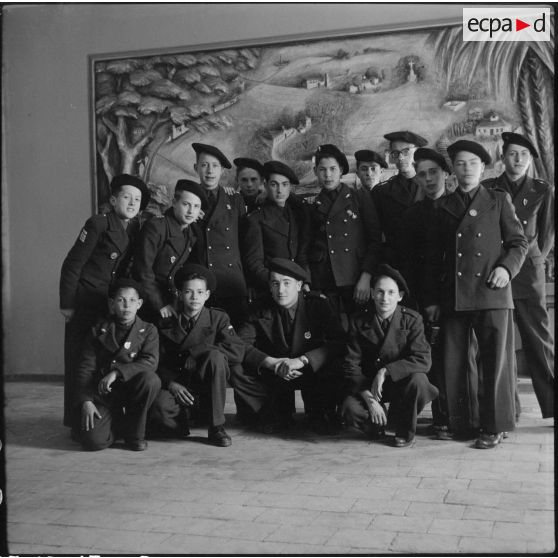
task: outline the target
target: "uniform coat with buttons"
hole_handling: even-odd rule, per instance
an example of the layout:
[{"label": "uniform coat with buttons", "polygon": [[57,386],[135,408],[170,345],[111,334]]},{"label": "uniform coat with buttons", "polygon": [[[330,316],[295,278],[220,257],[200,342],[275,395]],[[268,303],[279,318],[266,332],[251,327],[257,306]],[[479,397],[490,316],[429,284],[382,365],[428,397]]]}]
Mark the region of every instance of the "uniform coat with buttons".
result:
[{"label": "uniform coat with buttons", "polygon": [[[436,211],[436,228],[432,240],[441,251],[437,262],[438,268],[437,276],[430,283],[431,287],[443,294],[442,301],[447,308],[458,311],[513,308],[511,285],[495,290],[488,287],[486,282],[492,270],[499,265],[503,267],[509,272],[511,279],[517,275],[525,259],[528,243],[509,196],[502,191],[488,190],[481,185],[468,209],[460,195],[454,192],[440,199]],[[431,295],[431,299],[440,300],[439,296]]]},{"label": "uniform coat with buttons", "polygon": [[134,258],[132,272],[135,279],[141,283],[148,308],[150,318],[155,319],[158,315],[158,311],[165,306],[174,302],[175,298],[175,290],[173,281],[176,271],[187,261],[197,262],[200,257],[197,248],[200,232],[196,223],[183,230],[174,215],[172,206],[160,217],[154,217],[144,225],[134,248]]},{"label": "uniform coat with buttons", "polygon": [[[429,301],[424,299],[424,293],[429,292],[428,285],[424,283],[430,280],[424,270],[428,267],[427,258],[429,257],[428,248],[432,243],[432,235],[435,234],[434,228],[436,207],[441,199],[435,200],[426,197],[405,210],[402,217],[405,223],[400,270],[408,284],[412,298],[418,302],[421,308],[428,305]],[[447,196],[449,192],[445,191],[442,197]]]},{"label": "uniform coat with buttons", "polygon": [[472,329],[478,341],[479,361],[483,373],[479,375],[478,401],[481,427],[487,433],[503,432],[515,429],[515,412],[514,395],[515,383],[512,309],[513,305],[511,284],[499,289],[490,289],[486,282],[491,272],[498,266],[505,268],[512,278],[518,273],[525,259],[528,243],[509,196],[506,192],[485,189],[481,184],[468,208],[457,191],[440,199],[436,214],[436,234],[433,238],[439,249],[438,272],[430,276],[434,301],[438,290],[438,300],[445,308],[444,365],[450,429],[457,431],[468,430],[471,426],[477,395],[468,393],[469,357]]},{"label": "uniform coat with buttons", "polygon": [[[78,415],[82,404],[86,401],[93,401],[103,418],[95,420],[95,426],[92,431],[82,432],[83,444],[90,449],[102,449],[109,446],[114,438],[113,432],[114,420],[120,419],[123,424],[125,438],[130,441],[144,440],[147,412],[160,390],[161,382],[156,373],[159,357],[159,337],[155,326],[137,317],[125,339],[119,344],[115,338],[116,323],[112,320],[102,320],[92,328],[85,342],[76,374],[76,384],[74,404]],[[107,395],[98,395],[98,385],[101,379],[113,370],[118,371],[118,378],[112,385],[112,392]],[[126,409],[125,417],[119,417],[116,410],[123,405]]]},{"label": "uniform coat with buttons", "polygon": [[310,226],[314,236],[308,248],[308,260],[313,288],[322,289],[341,287],[351,287],[355,285],[363,271],[373,274],[375,268],[378,263],[381,249],[381,238],[378,217],[373,203],[368,192],[361,190],[354,190],[342,183],[338,188],[336,200],[332,202],[324,189],[319,193],[310,207]]},{"label": "uniform coat with buttons", "polygon": [[87,220],[78,238],[65,259],[62,266],[59,292],[61,309],[74,309],[73,318],[66,324],[65,331],[64,356],[65,366],[64,397],[64,424],[71,427],[73,420],[73,381],[84,341],[90,329],[107,311],[107,297],[110,284],[120,276],[126,276],[129,268],[132,242],[139,230],[138,218],[130,220],[126,229],[114,211],[106,214],[95,215]]},{"label": "uniform coat with buttons", "polygon": [[344,403],[345,415],[350,423],[365,430],[365,422],[370,422],[366,405],[359,395],[361,391],[371,389],[373,379],[381,368],[387,368],[387,374],[383,389],[384,399],[391,401],[390,410],[390,420],[394,421],[396,435],[408,439],[413,436],[416,430],[417,417],[428,402],[436,398],[438,391],[428,380],[427,374],[431,365],[430,347],[425,337],[422,318],[418,313],[398,304],[391,318],[387,332],[382,331],[373,304],[370,307],[356,315],[351,328],[347,354],[342,368],[346,379],[346,392],[348,396]]},{"label": "uniform coat with buttons", "polygon": [[[267,396],[274,396],[281,392],[302,389],[305,394],[305,402],[315,410],[333,405],[341,378],[339,359],[344,355],[346,344],[346,334],[325,298],[315,293],[299,294],[290,340],[285,334],[281,318],[281,307],[275,303],[271,296],[254,307],[245,323],[240,326],[239,335],[246,344],[244,363],[244,373],[237,369],[233,384],[247,404],[255,413],[261,409]],[[303,377],[287,382],[260,368],[265,358],[269,356],[277,358],[297,358],[304,354],[308,358],[309,364],[303,368]],[[246,382],[251,382],[253,388],[251,394]]]},{"label": "uniform coat with buttons", "polygon": [[219,309],[204,307],[190,332],[186,331],[183,317],[162,320],[159,327],[161,351],[158,372],[161,379],[163,388],[151,411],[151,415],[155,422],[175,430],[179,425],[181,410],[168,390],[169,382],[178,382],[195,392],[197,399],[199,395],[210,397],[207,403],[209,408],[202,410],[208,413],[212,426],[222,425],[225,421],[224,412],[227,382],[230,374],[230,367],[241,363],[244,356],[244,343],[237,335],[226,313]]},{"label": "uniform coat with buttons", "polygon": [[[291,195],[287,200],[285,208],[279,206],[271,200],[267,200],[263,205],[248,216],[245,235],[243,241],[243,251],[246,271],[250,274],[251,281],[258,289],[269,290],[269,271],[267,267],[269,260],[276,257],[285,258],[304,266],[306,262],[305,245],[311,233],[308,227],[307,211],[308,206],[304,204],[295,196]],[[288,217],[284,213],[288,211]]]},{"label": "uniform coat with buttons", "polygon": [[384,239],[383,261],[398,269],[401,264],[401,256],[403,252],[405,229],[406,223],[404,217],[405,211],[415,203],[425,197],[415,177],[407,178],[399,173],[376,185],[370,193],[375,205]]},{"label": "uniform coat with buttons", "polygon": [[137,219],[130,220],[126,229],[114,211],[100,215],[96,215],[88,219],[74,245],[63,262],[60,283],[60,308],[65,309],[85,307],[92,308],[104,304],[107,298],[108,289],[112,281],[125,274],[130,254],[130,247],[139,230],[139,223]]},{"label": "uniform coat with buttons", "polygon": [[204,263],[215,275],[217,279],[217,284],[215,296],[217,300],[238,297],[246,297],[247,289],[242,266],[240,251],[240,229],[246,210],[242,196],[237,193],[230,196],[223,188],[218,188],[217,200],[214,208],[208,212],[202,223],[204,230]]},{"label": "uniform coat with buttons", "polygon": [[512,291],[515,308],[515,316],[533,385],[544,418],[554,416],[554,340],[551,332],[545,297],[545,260],[554,244],[555,229],[554,224],[554,189],[544,181],[526,176],[518,192],[514,194],[510,181],[505,173],[497,177],[482,182],[487,188],[504,190],[511,196],[516,213],[523,226],[529,245],[525,261],[519,272],[512,280]]}]

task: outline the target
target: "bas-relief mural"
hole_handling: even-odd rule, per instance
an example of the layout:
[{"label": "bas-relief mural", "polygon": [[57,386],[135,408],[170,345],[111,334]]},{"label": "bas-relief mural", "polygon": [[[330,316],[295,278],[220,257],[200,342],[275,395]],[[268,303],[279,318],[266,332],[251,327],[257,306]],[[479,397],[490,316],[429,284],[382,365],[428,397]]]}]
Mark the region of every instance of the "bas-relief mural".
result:
[{"label": "bas-relief mural", "polygon": [[[553,37],[551,42],[463,43],[461,25],[415,31],[379,33],[226,49],[221,48],[131,56],[91,57],[94,80],[94,136],[97,162],[96,179],[98,210],[102,210],[107,198],[107,187],[113,175],[123,172],[139,175],[148,183],[153,195],[148,211],[158,213],[169,205],[177,178],[195,177],[193,142],[217,144],[229,158],[247,156],[261,160],[278,159],[290,165],[300,178],[299,194],[311,194],[315,189],[311,156],[319,144],[334,143],[347,153],[353,171],[355,150],[368,148],[388,154],[384,133],[400,129],[413,130],[428,139],[430,145],[445,154],[447,146],[461,137],[481,142],[495,161],[485,172],[485,178],[503,172],[498,146],[502,131],[516,131],[527,135],[542,155],[532,170],[534,175],[553,182],[554,170]],[[223,183],[234,184],[234,170],[224,172]],[[353,172],[343,178],[346,183],[357,183]],[[383,178],[395,171],[391,163]]]}]

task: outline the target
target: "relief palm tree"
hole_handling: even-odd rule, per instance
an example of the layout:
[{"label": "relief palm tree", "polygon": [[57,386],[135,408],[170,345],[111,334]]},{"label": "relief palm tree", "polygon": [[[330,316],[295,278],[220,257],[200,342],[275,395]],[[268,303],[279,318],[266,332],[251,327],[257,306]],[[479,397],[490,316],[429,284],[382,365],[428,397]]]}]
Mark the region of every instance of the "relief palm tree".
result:
[{"label": "relief palm tree", "polygon": [[538,176],[552,183],[554,179],[554,109],[553,101],[554,61],[554,31],[551,25],[551,40],[546,42],[464,42],[461,27],[451,27],[431,33],[428,40],[435,53],[435,60],[441,75],[445,74],[446,88],[452,80],[463,79],[470,88],[481,73],[487,76],[488,95],[495,98],[507,98],[517,105],[524,133],[539,151],[540,159],[535,159],[535,171]]}]

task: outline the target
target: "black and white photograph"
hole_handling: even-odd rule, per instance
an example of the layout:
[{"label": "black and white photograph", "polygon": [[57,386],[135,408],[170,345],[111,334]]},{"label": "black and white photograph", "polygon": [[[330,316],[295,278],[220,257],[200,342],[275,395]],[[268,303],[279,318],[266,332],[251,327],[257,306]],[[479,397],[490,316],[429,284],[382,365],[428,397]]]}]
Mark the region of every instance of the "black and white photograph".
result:
[{"label": "black and white photograph", "polygon": [[2,5],[2,379],[0,387],[0,555],[227,555],[547,555],[556,552],[554,387],[555,259],[555,17],[553,4],[392,3],[199,3],[15,3]]}]

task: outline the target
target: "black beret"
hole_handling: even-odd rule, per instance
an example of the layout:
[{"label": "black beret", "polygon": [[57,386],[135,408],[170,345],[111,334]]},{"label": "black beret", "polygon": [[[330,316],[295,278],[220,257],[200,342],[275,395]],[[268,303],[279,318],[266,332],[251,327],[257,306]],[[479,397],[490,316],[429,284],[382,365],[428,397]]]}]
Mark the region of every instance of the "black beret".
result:
[{"label": "black beret", "polygon": [[389,133],[382,136],[386,139],[391,142],[396,141],[402,141],[416,145],[418,147],[423,147],[428,144],[428,140],[419,135],[409,131],[399,131],[395,132]]},{"label": "black beret", "polygon": [[516,133],[508,132],[502,132],[502,139],[504,143],[503,148],[503,152],[505,153],[507,149],[508,145],[513,144],[522,146],[528,148],[534,158],[539,158],[538,152],[531,142],[524,136]]},{"label": "black beret", "polygon": [[268,264],[268,269],[272,272],[274,272],[291,277],[297,280],[304,281],[308,281],[308,274],[300,265],[286,258],[272,258]]},{"label": "black beret", "polygon": [[178,290],[182,290],[184,282],[190,275],[197,275],[204,278],[206,281],[207,289],[211,291],[215,290],[217,281],[214,273],[204,266],[191,263],[187,263],[178,269],[174,276],[174,285]]},{"label": "black beret", "polygon": [[443,155],[432,149],[426,148],[420,148],[415,151],[414,156],[415,164],[422,160],[427,160],[432,161],[438,164],[442,170],[448,173],[452,173]]},{"label": "black beret", "polygon": [[208,206],[207,196],[204,190],[199,183],[186,179],[181,179],[177,181],[175,188],[175,194],[182,191],[186,191],[191,193],[195,195],[200,198],[201,202],[201,206],[202,210],[206,210]]},{"label": "black beret", "polygon": [[360,150],[356,152],[355,151],[354,156],[358,164],[360,162],[374,162],[378,164],[383,168],[389,168],[383,156],[376,152],[371,150]]},{"label": "black beret", "polygon": [[108,293],[109,298],[114,298],[114,297],[120,289],[129,288],[135,289],[141,299],[142,297],[142,289],[140,284],[134,280],[130,278],[119,278],[110,285]]},{"label": "black beret", "polygon": [[387,264],[380,264],[377,268],[373,278],[372,283],[373,288],[380,277],[384,277],[385,276],[389,277],[395,281],[400,291],[404,292],[407,297],[411,295],[407,284],[400,272],[396,269]]},{"label": "black beret", "polygon": [[490,164],[492,160],[488,152],[478,143],[473,141],[467,140],[459,140],[447,147],[447,151],[453,163],[453,161],[458,152],[463,151],[469,152],[473,154],[478,156],[484,164]]},{"label": "black beret", "polygon": [[228,169],[233,168],[231,164],[224,154],[216,147],[207,144],[197,143],[193,143],[192,146],[198,157],[201,153],[205,153],[216,157],[224,168]]},{"label": "black beret", "polygon": [[142,192],[142,196],[140,206],[140,210],[144,210],[147,206],[150,200],[150,192],[144,181],[137,177],[127,174],[121,174],[114,176],[110,184],[110,190],[112,195],[117,195],[121,187],[127,185],[138,188]]},{"label": "black beret", "polygon": [[288,178],[291,184],[299,185],[299,181],[295,174],[291,168],[285,164],[279,161],[272,160],[264,163],[263,168],[263,175],[266,180],[268,180],[271,174],[278,174]]},{"label": "black beret", "polygon": [[263,168],[262,164],[258,161],[254,159],[248,158],[235,158],[233,161],[238,170],[239,171],[245,168],[249,168],[255,170],[263,177]]},{"label": "black beret", "polygon": [[322,158],[331,157],[335,158],[339,164],[342,172],[340,173],[343,175],[349,173],[349,166],[348,161],[344,153],[338,149],[335,145],[331,144],[325,144],[318,147],[315,153],[315,161],[317,166],[319,162]]}]

